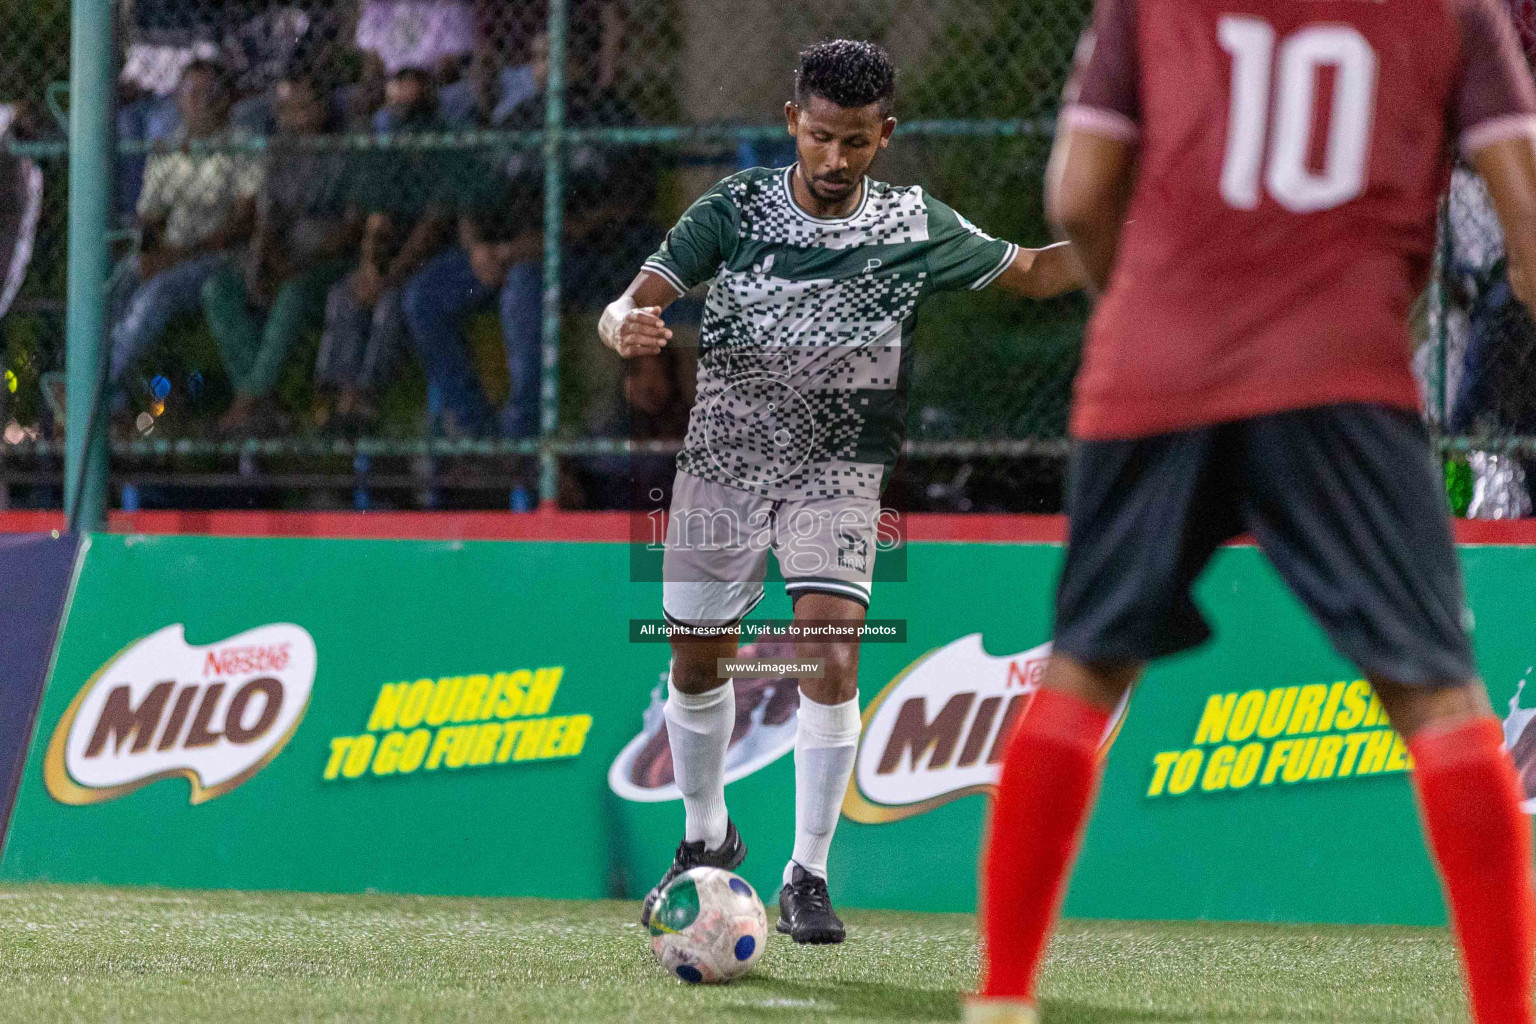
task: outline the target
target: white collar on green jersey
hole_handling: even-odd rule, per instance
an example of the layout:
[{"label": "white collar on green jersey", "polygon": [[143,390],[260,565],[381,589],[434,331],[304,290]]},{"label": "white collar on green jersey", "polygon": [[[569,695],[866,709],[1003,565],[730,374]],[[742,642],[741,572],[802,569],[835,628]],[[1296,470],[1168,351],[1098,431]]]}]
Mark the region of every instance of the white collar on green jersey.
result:
[{"label": "white collar on green jersey", "polygon": [[844,224],[852,221],[863,213],[868,203],[870,194],[870,180],[868,176],[864,176],[860,183],[861,197],[859,204],[850,214],[840,218],[826,218],[814,216],[803,209],[798,203],[793,194],[792,181],[795,169],[799,165],[797,162],[787,167],[781,180],[789,207],[802,218],[813,223],[827,225]]}]

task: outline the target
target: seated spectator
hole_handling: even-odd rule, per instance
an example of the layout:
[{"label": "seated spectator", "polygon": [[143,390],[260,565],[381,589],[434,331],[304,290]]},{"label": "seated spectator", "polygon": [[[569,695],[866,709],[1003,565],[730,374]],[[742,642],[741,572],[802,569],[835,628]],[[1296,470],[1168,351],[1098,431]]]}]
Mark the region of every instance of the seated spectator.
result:
[{"label": "seated spectator", "polygon": [[[587,437],[625,439],[636,442],[681,442],[686,431],[691,405],[685,394],[677,348],[669,347],[654,355],[625,360],[622,402],[614,403],[587,432]],[[569,469],[562,479],[561,504],[565,508],[646,510],[668,508],[675,470],[675,454],[639,452],[626,455],[587,456],[567,460]]]},{"label": "seated spectator", "polygon": [[338,19],[332,0],[307,0],[301,5],[275,0],[255,4],[254,14],[232,26],[222,39],[226,65],[231,71],[238,100],[231,109],[231,123],[235,130],[269,136],[277,131],[275,87],[294,68],[321,69],[331,66]]},{"label": "seated spectator", "polygon": [[240,151],[218,150],[192,153],[184,144],[189,141],[231,142],[227,124],[231,89],[221,65],[197,59],[186,67],[176,94],[182,126],[174,139],[179,148],[151,156],[146,165],[144,184],[137,203],[140,249],[114,275],[115,285],[108,304],[111,317],[110,379],[119,382],[131,362],[148,346],[160,338],[172,317],[198,311],[205,280],[229,262],[229,252],[249,238],[262,171],[260,163]]},{"label": "seated spectator", "polygon": [[[590,144],[574,144],[567,151],[565,243],[569,253],[562,259],[565,298],[581,305],[588,305],[614,286],[614,277],[628,277],[624,264],[640,262],[660,243],[662,233],[650,218],[660,161],[655,150],[648,147],[620,149]],[[631,126],[639,120],[620,93],[602,83],[614,80],[617,74],[604,63],[611,58],[608,48],[588,39],[597,48],[574,48],[568,57],[566,119],[569,126],[576,128]],[[531,43],[534,92],[506,117],[506,128],[537,129],[544,125],[549,64],[548,37],[540,33]],[[514,155],[507,165],[516,190],[528,201],[542,203],[543,154],[529,149]]]},{"label": "seated spectator", "polygon": [[474,49],[476,30],[473,9],[465,0],[364,0],[358,17],[355,40],[357,47],[378,53],[390,75],[406,67],[426,69],[438,66],[445,56],[470,54]]},{"label": "seated spectator", "polygon": [[[43,200],[43,173],[33,160],[0,150],[0,321],[10,308],[25,279],[32,257]],[[50,123],[29,101],[0,104],[0,144],[34,138]]]},{"label": "seated spectator", "polygon": [[[176,98],[177,85],[187,65],[197,58],[212,59],[218,50],[210,41],[178,46],[137,43],[128,48],[119,78],[116,123],[117,138],[120,143],[158,143],[170,140],[181,127]],[[117,211],[125,219],[132,219],[142,184],[146,157],[141,154],[122,154],[119,158]]]},{"label": "seated spectator", "polygon": [[441,126],[436,117],[437,100],[431,76],[421,68],[407,67],[391,73],[385,84],[385,103],[372,115],[372,126],[377,133],[441,130]]},{"label": "seated spectator", "polygon": [[293,68],[330,69],[336,61],[335,42],[340,20],[336,0],[306,0],[298,5],[281,0],[260,0],[241,6],[250,16],[234,22],[223,36],[224,59],[239,99],[229,111],[229,122],[237,130],[255,135],[272,135],[277,129],[275,87]]},{"label": "seated spectator", "polygon": [[264,187],[258,203],[256,225],[243,273],[231,264],[219,268],[203,284],[202,297],[207,322],[234,385],[236,398],[219,425],[226,432],[246,431],[275,421],[276,413],[269,400],[288,352],[305,331],[321,326],[327,290],[344,275],[361,226],[348,212],[350,154],[344,150],[307,148],[297,143],[325,131],[329,110],[326,98],[312,76],[288,75],[275,89],[278,131],[265,157]]},{"label": "seated spectator", "polygon": [[[364,427],[376,417],[378,393],[406,344],[403,305],[403,286],[443,244],[451,222],[453,177],[443,173],[443,152],[409,148],[391,148],[368,153],[354,181],[351,202],[355,215],[365,223],[357,268],[330,289],[326,299],[325,326],[316,367],[317,398],[316,421],[320,426]],[[405,68],[389,79],[380,131],[439,131],[439,123],[432,113],[435,101],[424,73]]]},{"label": "seated spectator", "polygon": [[[500,322],[511,384],[507,405],[500,415],[499,432],[506,438],[525,438],[537,435],[543,315],[542,210],[543,159],[537,151],[518,151],[493,170],[483,160],[474,165],[479,183],[455,186],[462,203],[461,245],[434,259],[406,289],[405,310],[411,341],[441,396],[444,414],[452,417],[455,432],[486,437],[498,430],[467,354],[464,336],[468,315],[499,297]],[[644,217],[655,191],[654,173],[647,153],[615,154],[599,146],[576,146],[569,153],[567,218],[562,255],[566,299],[600,304],[617,283],[612,272],[624,273],[655,246],[660,236]],[[631,122],[625,107],[611,92],[592,85],[600,76],[584,73],[573,55],[568,114],[575,127]],[[549,65],[547,39],[540,37],[533,44],[534,93],[509,115],[508,126],[516,128],[542,128]],[[639,232],[646,236],[637,244],[631,236]]]},{"label": "seated spectator", "polygon": [[446,125],[458,128],[495,128],[504,126],[523,103],[540,91],[535,78],[535,66],[531,60],[520,64],[506,66],[501,47],[495,42],[483,40],[476,50],[463,77],[439,90],[439,116]]},{"label": "seated spectator", "polygon": [[374,113],[385,104],[388,75],[380,57],[371,51],[354,51],[358,66],[354,81],[338,89],[334,98],[340,120],[349,131],[371,131]]},{"label": "seated spectator", "polygon": [[499,300],[510,382],[508,401],[500,417],[499,433],[508,438],[535,437],[538,428],[541,268],[535,257],[542,240],[538,229],[504,207],[490,207],[462,216],[459,227],[459,245],[433,258],[409,283],[404,294],[404,310],[410,341],[441,397],[446,432],[454,436],[486,437],[499,431],[466,349],[465,334],[469,316]]},{"label": "seated spectator", "polygon": [[[1414,361],[1424,388],[1437,372],[1444,371],[1444,394],[1450,399],[1444,427],[1454,434],[1526,434],[1536,427],[1536,327],[1509,286],[1504,240],[1486,186],[1472,168],[1459,164],[1453,171],[1447,200],[1446,231],[1446,301],[1439,311],[1446,346],[1423,345]],[[1527,467],[1519,455],[1474,450],[1467,454],[1474,480],[1472,498],[1466,513],[1469,518],[1511,518],[1531,515],[1532,502]],[[1430,360],[1444,356],[1443,366],[1430,367]]]},{"label": "seated spectator", "polygon": [[237,93],[247,95],[261,93],[272,88],[296,67],[316,68],[324,65],[327,29],[322,23],[330,20],[325,6],[307,2],[301,5],[271,0],[257,5],[251,16],[232,26],[222,39],[225,58]]}]

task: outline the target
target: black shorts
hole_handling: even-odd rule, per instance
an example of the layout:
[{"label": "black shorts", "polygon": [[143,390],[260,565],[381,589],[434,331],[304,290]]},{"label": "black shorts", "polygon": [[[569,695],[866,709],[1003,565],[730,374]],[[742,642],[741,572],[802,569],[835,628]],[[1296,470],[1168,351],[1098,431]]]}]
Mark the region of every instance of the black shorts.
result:
[{"label": "black shorts", "polygon": [[1252,534],[1291,589],[1315,616],[1338,650],[1370,677],[1411,684],[1451,685],[1475,679],[1464,613],[1463,587],[1442,483],[1419,418],[1408,413],[1372,405],[1347,404],[1293,411],[1134,440],[1077,442],[1070,459],[1068,489],[1070,539],[1057,597],[1055,648],[1087,662],[1145,661],[1191,648],[1209,638],[1211,630],[1191,598],[1191,587],[1219,545],[1245,532]]}]

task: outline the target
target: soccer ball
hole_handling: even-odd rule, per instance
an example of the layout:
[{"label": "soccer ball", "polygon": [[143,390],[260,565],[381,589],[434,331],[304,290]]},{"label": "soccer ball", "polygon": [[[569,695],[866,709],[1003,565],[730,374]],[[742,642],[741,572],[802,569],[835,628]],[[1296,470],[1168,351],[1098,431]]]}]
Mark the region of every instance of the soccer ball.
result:
[{"label": "soccer ball", "polygon": [[766,915],[760,899],[750,885],[731,871],[701,866],[679,875],[662,893],[653,910],[649,926],[653,952],[666,971],[691,984],[728,982],[747,973],[762,955],[767,933]]}]

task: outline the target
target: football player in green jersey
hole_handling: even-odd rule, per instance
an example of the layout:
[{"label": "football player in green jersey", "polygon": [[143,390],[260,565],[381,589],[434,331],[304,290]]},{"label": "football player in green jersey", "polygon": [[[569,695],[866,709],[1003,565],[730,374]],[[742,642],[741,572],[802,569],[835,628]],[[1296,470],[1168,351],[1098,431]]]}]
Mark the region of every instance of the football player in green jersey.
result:
[{"label": "football player in green jersey", "polygon": [[853,767],[860,729],[857,626],[865,619],[881,518],[880,494],[902,445],[913,324],[920,303],[936,292],[992,286],[1039,300],[1081,287],[1078,263],[1066,244],[1031,250],[993,238],[917,187],[894,187],[866,176],[874,158],[892,141],[895,71],[887,52],[868,42],[837,40],[803,50],[786,116],[798,159],[790,168],[745,170],[722,181],[691,206],[599,324],[602,341],[625,358],[657,353],[673,339],[661,312],[692,287],[710,281],[701,331],[697,397],[678,464],[663,560],[663,611],[674,629],[665,715],[675,775],[685,806],[685,832],[672,866],[643,904],[645,924],[662,889],[679,873],[699,865],[736,869],[747,851],[724,806],[728,751],[736,719],[734,687],[717,674],[717,659],[736,656],[739,622],[761,598],[769,549],[782,569],[797,622],[839,624],[838,638],[796,642],[796,658],[820,660],[820,677],[802,676],[795,751],[797,797],[794,854],[784,870],[778,929],[801,943],[840,943],[846,933],[830,902],[826,881],[828,850]]}]

